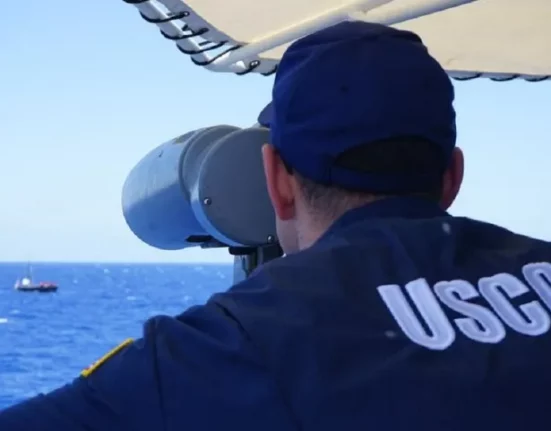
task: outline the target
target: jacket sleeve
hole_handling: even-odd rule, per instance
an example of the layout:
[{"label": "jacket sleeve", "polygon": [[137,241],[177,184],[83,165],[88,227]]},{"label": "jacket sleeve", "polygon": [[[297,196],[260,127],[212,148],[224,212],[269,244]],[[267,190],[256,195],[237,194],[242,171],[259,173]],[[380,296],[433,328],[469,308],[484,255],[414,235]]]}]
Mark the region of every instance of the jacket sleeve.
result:
[{"label": "jacket sleeve", "polygon": [[276,388],[238,322],[216,303],[210,302],[205,305],[193,307],[176,318],[156,317],[145,324],[143,337],[121,349],[86,376],[81,376],[71,383],[45,395],[41,395],[0,412],[0,431],[154,431],[178,429],[202,430],[227,428],[242,429],[282,430],[291,428],[287,413],[277,394]]}]

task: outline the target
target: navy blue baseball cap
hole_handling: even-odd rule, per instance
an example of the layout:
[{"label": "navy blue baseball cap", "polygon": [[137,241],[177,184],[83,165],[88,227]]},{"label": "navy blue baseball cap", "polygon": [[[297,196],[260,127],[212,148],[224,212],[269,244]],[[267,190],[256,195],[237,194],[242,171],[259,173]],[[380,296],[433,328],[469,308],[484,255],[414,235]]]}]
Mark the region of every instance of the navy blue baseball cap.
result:
[{"label": "navy blue baseball cap", "polygon": [[414,138],[434,143],[442,149],[443,164],[449,163],[456,141],[455,111],[453,107],[454,89],[450,79],[439,63],[431,56],[419,36],[411,32],[381,25],[357,21],[346,21],[307,36],[294,42],[285,52],[280,62],[273,87],[272,102],[259,114],[258,123],[270,128],[270,141],[285,162],[300,174],[318,183],[374,192],[409,192],[434,183],[436,174],[420,172],[413,175],[393,175],[353,170],[339,166],[336,162],[341,154],[356,147],[394,139]]}]

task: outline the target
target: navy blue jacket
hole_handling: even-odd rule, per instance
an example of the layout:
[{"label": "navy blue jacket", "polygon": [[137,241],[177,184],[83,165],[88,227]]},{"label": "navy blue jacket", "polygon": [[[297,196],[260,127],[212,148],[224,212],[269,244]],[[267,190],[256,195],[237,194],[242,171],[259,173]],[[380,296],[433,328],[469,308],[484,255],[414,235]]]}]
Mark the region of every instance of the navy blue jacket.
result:
[{"label": "navy blue jacket", "polygon": [[89,375],[51,393],[19,404],[0,413],[0,431],[132,431],[239,430],[262,431],[309,430],[470,431],[548,429],[551,404],[551,246],[545,242],[523,237],[496,226],[464,218],[451,217],[429,202],[408,198],[384,200],[347,213],[311,248],[266,264],[245,281],[176,317],[158,317],[146,322],[143,337],[118,352]]}]

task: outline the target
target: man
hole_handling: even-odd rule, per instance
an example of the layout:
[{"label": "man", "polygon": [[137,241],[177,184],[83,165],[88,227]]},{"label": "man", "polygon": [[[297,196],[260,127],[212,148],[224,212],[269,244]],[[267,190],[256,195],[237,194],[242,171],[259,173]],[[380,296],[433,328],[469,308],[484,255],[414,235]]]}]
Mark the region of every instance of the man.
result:
[{"label": "man", "polygon": [[279,240],[287,255],[262,267],[244,282],[175,318],[157,317],[147,322],[142,339],[128,343],[89,369],[72,384],[9,409],[0,414],[0,430],[66,431],[232,430],[432,430],[447,431],[528,430],[547,423],[550,394],[551,249],[547,243],[520,236],[493,225],[446,214],[459,191],[463,174],[463,155],[455,145],[456,138],[453,87],[444,71],[414,34],[371,24],[348,21],[294,42],[284,55],[274,84],[272,105],[259,120],[271,128],[271,143],[264,148],[263,157],[268,189],[277,217]]}]

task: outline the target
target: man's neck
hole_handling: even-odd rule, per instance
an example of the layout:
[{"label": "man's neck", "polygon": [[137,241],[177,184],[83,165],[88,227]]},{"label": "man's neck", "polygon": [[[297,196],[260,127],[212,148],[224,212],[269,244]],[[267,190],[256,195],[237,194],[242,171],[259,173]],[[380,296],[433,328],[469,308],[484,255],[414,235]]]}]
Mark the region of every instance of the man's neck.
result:
[{"label": "man's neck", "polygon": [[364,202],[353,205],[341,211],[329,218],[324,219],[320,217],[316,217],[316,214],[307,213],[303,218],[298,225],[298,241],[299,249],[302,250],[311,246],[319,240],[328,230],[332,229],[335,225],[349,220],[350,217],[355,218],[358,216],[367,218],[392,217],[403,217],[410,218],[427,217],[437,215],[446,215],[447,213],[436,204],[423,198],[409,196],[411,197],[394,197],[374,199],[368,202]]}]

